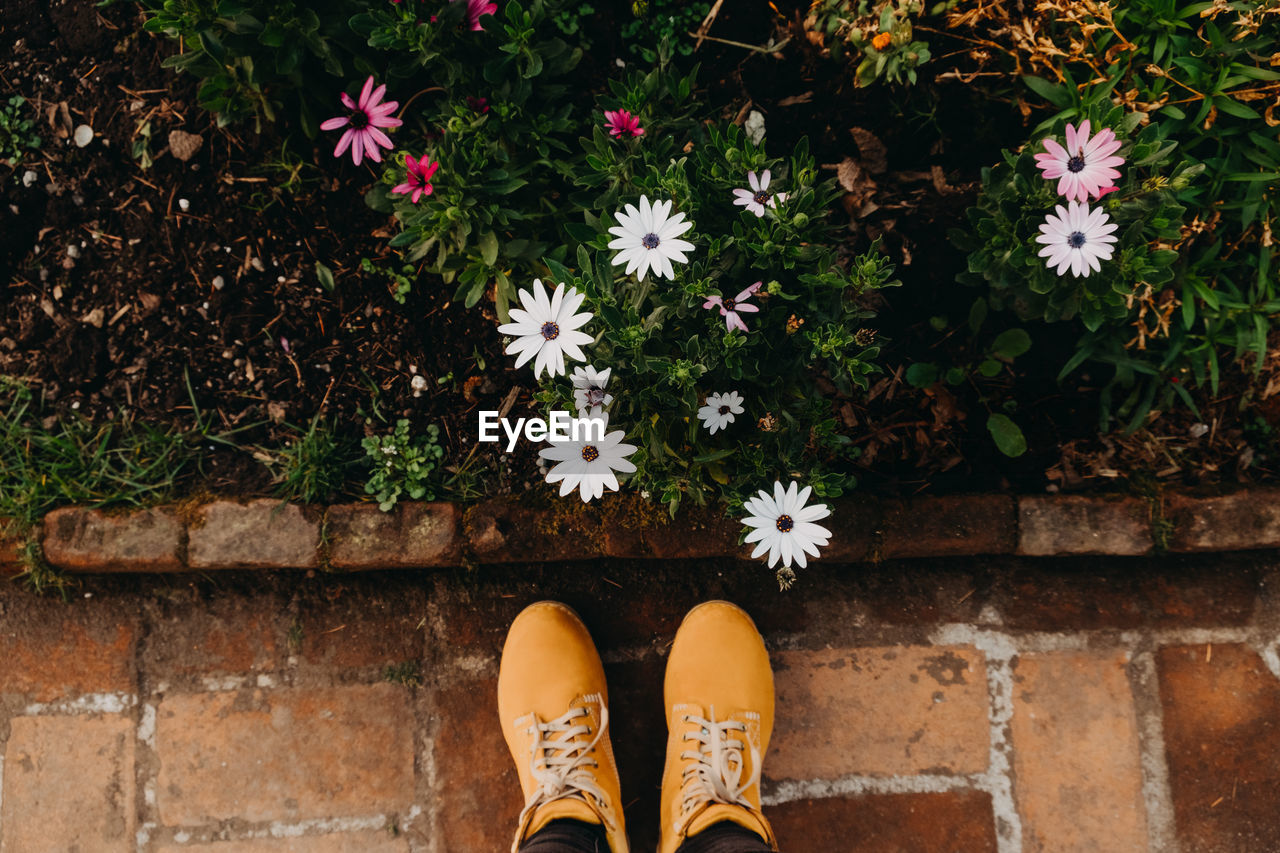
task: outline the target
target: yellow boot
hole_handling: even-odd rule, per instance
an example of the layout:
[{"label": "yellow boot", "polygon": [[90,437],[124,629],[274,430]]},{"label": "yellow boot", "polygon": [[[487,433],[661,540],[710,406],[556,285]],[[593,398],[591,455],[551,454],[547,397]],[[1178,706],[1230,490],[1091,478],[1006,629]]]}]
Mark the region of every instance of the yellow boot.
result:
[{"label": "yellow boot", "polygon": [[752,619],[740,608],[726,601],[710,601],[693,608],[684,619],[671,648],[666,671],[664,690],[669,734],[661,793],[660,853],[673,853],[685,839],[720,821],[730,821],[751,830],[776,850],[777,842],[760,806],[760,767],[771,736],[774,714],[773,677],[767,651]]},{"label": "yellow boot", "polygon": [[506,741],[516,765],[525,800],[512,850],[554,819],[571,819],[604,826],[612,853],[628,853],[620,794],[620,782],[607,729],[609,718],[607,692],[602,664],[586,627],[571,609],[557,602],[545,601],[528,606],[512,623],[504,646],[498,682],[498,707]]}]

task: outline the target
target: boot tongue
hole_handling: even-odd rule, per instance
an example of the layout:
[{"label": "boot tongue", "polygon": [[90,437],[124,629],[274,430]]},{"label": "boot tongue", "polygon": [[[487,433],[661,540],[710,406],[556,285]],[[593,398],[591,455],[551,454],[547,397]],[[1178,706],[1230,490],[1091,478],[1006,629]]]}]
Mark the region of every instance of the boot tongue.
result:
[{"label": "boot tongue", "polygon": [[757,816],[744,807],[710,803],[689,823],[686,835],[690,838],[715,824],[728,821],[743,827],[757,834],[767,843],[772,843],[772,835],[767,825],[762,823]]},{"label": "boot tongue", "polygon": [[576,796],[571,796],[549,802],[539,807],[531,817],[527,830],[523,836],[527,839],[553,820],[570,819],[596,825],[603,825],[602,820],[595,810],[584,800]]}]

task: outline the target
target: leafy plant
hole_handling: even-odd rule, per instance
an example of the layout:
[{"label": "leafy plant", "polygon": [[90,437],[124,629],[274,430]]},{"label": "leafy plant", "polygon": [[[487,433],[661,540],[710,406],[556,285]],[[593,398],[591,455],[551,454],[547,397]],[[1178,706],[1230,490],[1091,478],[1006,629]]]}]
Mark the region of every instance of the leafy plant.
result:
[{"label": "leafy plant", "polygon": [[34,119],[24,116],[26,100],[22,97],[14,94],[4,105],[0,106],[0,159],[8,160],[11,167],[15,167],[29,153],[40,149],[41,139],[34,131],[35,125]]},{"label": "leafy plant", "polygon": [[712,4],[706,0],[687,2],[683,0],[635,0],[631,6],[633,16],[621,25],[621,34],[628,51],[646,65],[655,63],[663,50],[684,56],[692,55],[693,45],[687,36],[697,28],[709,12]]},{"label": "leafy plant", "polygon": [[[1177,399],[1195,409],[1194,390],[1217,394],[1224,363],[1245,358],[1257,375],[1280,310],[1274,237],[1280,170],[1280,117],[1275,114],[1280,91],[1280,72],[1269,63],[1280,34],[1280,2],[1183,4],[1172,0],[1135,0],[1121,4],[1083,4],[1039,9],[1038,43],[1066,46],[1050,56],[1033,51],[1030,42],[1012,41],[996,55],[1012,57],[1016,74],[1028,67],[1048,67],[1048,77],[1025,75],[1023,81],[1053,112],[1035,131],[1036,136],[1064,121],[1103,115],[1114,105],[1125,113],[1124,127],[1135,129],[1149,156],[1176,152],[1182,163],[1176,170],[1147,174],[1150,180],[1162,175],[1168,183],[1142,186],[1182,207],[1183,228],[1173,235],[1173,219],[1144,226],[1144,233],[1165,232],[1141,259],[1155,268],[1140,276],[1129,266],[1128,292],[1101,292],[1079,299],[1080,318],[1088,321],[1073,357],[1065,361],[1064,376],[1088,360],[1110,365],[1115,371],[1102,390],[1102,421],[1121,416],[1131,429],[1141,425],[1153,408],[1166,408]],[[978,261],[999,302],[1018,308],[1005,298],[1014,288],[999,285],[991,270],[1004,262],[991,257]],[[998,43],[1009,38],[1002,20],[989,36]],[[1072,299],[1057,302],[1069,312]],[[1086,319],[1085,304],[1096,304]]]},{"label": "leafy plant", "polygon": [[[833,180],[822,181],[804,140],[786,160],[771,159],[736,126],[690,126],[685,138],[653,116],[653,143],[626,150],[601,135],[586,141],[592,167],[578,180],[611,206],[583,213],[585,222],[569,231],[589,237],[566,262],[546,258],[553,280],[579,288],[593,314],[590,365],[611,370],[610,428],[621,427],[638,449],[630,459],[638,468],[631,482],[675,510],[685,498],[704,504],[717,495],[736,503],[775,478],[800,477],[821,496],[837,496],[856,482],[849,463],[858,453],[833,416],[836,400],[866,387],[880,349],[871,330],[861,327],[872,315],[860,298],[871,290],[894,285],[892,266],[877,253],[841,259],[825,219],[835,192]],[[633,278],[614,266],[605,228],[621,202],[636,202],[641,194],[656,200],[670,199],[697,224],[684,238],[696,244],[688,264],[678,267],[674,281]],[[747,185],[747,172],[769,168],[784,200],[759,218],[733,203],[732,190]],[[711,435],[696,415],[708,395],[737,390],[745,399],[746,412],[724,431]],[[724,315],[703,305],[712,297],[729,299],[759,280],[759,313],[748,314],[749,331],[728,330]],[[571,388],[561,379],[538,396],[550,408],[572,406]],[[693,153],[672,157],[666,145]],[[606,156],[602,144],[617,147],[617,156]]]},{"label": "leafy plant", "polygon": [[438,445],[439,429],[434,425],[427,426],[425,435],[410,436],[408,419],[399,419],[391,434],[383,436],[368,436],[361,443],[372,471],[365,487],[366,493],[375,495],[383,512],[390,511],[403,494],[413,500],[433,500],[435,496],[430,485],[431,476],[443,456],[443,449]]},{"label": "leafy plant", "polygon": [[[918,78],[918,68],[932,59],[928,44],[915,38],[912,19],[920,17],[925,7],[921,0],[820,0],[811,7],[806,25],[809,31],[826,37],[827,48],[833,58],[855,63],[854,80],[858,86],[869,86],[879,80],[915,84]],[[951,4],[939,3],[935,13]]]}]

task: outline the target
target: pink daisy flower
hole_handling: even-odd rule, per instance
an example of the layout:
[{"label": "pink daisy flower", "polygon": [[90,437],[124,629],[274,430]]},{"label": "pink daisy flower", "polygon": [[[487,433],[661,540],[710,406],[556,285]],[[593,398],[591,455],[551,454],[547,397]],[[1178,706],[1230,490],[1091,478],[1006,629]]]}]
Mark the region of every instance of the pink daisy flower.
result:
[{"label": "pink daisy flower", "polygon": [[425,155],[416,161],[410,154],[406,158],[407,173],[405,182],[394,187],[392,193],[411,195],[411,201],[416,204],[422,195],[430,195],[434,192],[430,180],[438,168],[439,162],[428,163]]},{"label": "pink daisy flower", "polygon": [[762,282],[758,281],[746,289],[740,292],[736,297],[723,299],[719,296],[710,296],[704,304],[704,308],[719,308],[720,315],[725,317],[727,330],[739,329],[745,333],[749,330],[738,312],[754,313],[760,310],[758,306],[745,302],[761,288]]},{"label": "pink daisy flower", "polygon": [[1124,158],[1112,155],[1122,145],[1110,128],[1103,128],[1090,140],[1090,122],[1086,119],[1077,130],[1071,123],[1066,126],[1066,148],[1051,138],[1043,140],[1046,153],[1035,154],[1036,163],[1046,179],[1058,179],[1057,193],[1070,200],[1086,202],[1090,196],[1100,198],[1121,175],[1114,167],[1125,163]]},{"label": "pink daisy flower", "polygon": [[[495,14],[498,8],[496,3],[485,0],[466,0],[467,5],[466,18],[466,24],[471,31],[480,31],[484,29],[479,20],[481,16]],[[452,3],[459,0],[451,0]]]},{"label": "pink daisy flower", "polygon": [[612,137],[619,138],[626,136],[634,138],[644,134],[644,128],[640,127],[638,117],[626,110],[604,111],[607,129]]},{"label": "pink daisy flower", "polygon": [[320,124],[320,128],[327,131],[347,127],[334,151],[334,156],[339,158],[350,145],[354,165],[359,166],[365,153],[376,162],[381,162],[379,146],[389,149],[393,148],[392,140],[379,128],[400,126],[402,121],[389,115],[400,105],[395,101],[380,102],[386,90],[384,85],[374,86],[374,80],[371,75],[364,84],[359,99],[355,102],[345,91],[340,96],[343,104],[349,111],[348,115],[329,119]]}]

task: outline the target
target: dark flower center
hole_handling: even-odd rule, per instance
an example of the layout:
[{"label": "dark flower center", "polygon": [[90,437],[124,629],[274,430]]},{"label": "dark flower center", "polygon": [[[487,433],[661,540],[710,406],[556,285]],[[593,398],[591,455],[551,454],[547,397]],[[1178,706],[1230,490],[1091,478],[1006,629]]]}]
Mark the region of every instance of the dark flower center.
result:
[{"label": "dark flower center", "polygon": [[1075,231],[1068,236],[1067,243],[1071,248],[1079,249],[1085,244],[1086,240],[1085,235],[1079,231]]},{"label": "dark flower center", "polygon": [[756,193],[753,197],[754,202],[758,204],[763,205],[767,203],[769,199],[769,195],[766,191],[762,190]]},{"label": "dark flower center", "polygon": [[723,304],[724,308],[728,311],[734,311],[736,308],[736,300],[729,298],[723,299]]},{"label": "dark flower center", "polygon": [[592,387],[587,390],[586,395],[588,401],[592,406],[602,404],[606,395],[604,390],[601,388]]},{"label": "dark flower center", "polygon": [[776,522],[776,527],[778,531],[786,533],[791,531],[794,526],[794,521],[791,516],[784,514],[779,516]]},{"label": "dark flower center", "polygon": [[724,415],[730,413],[730,407],[727,405],[720,406],[718,411],[720,415]]},{"label": "dark flower center", "polygon": [[354,129],[358,130],[366,128],[370,125],[370,120],[369,115],[363,110],[358,109],[351,111],[349,118],[350,126]]},{"label": "dark flower center", "polygon": [[596,461],[599,458],[600,454],[597,448],[591,445],[587,445],[582,448],[581,452],[581,456],[583,460],[589,463]]},{"label": "dark flower center", "polygon": [[641,240],[642,245],[647,249],[651,250],[657,248],[660,242],[659,237],[651,232],[644,235]]},{"label": "dark flower center", "polygon": [[1075,173],[1082,171],[1085,166],[1085,161],[1082,155],[1071,156],[1067,162],[1067,167],[1068,171]]},{"label": "dark flower center", "polygon": [[553,322],[548,322],[543,324],[540,331],[541,335],[548,341],[554,340],[560,335],[560,330],[559,325]]}]

